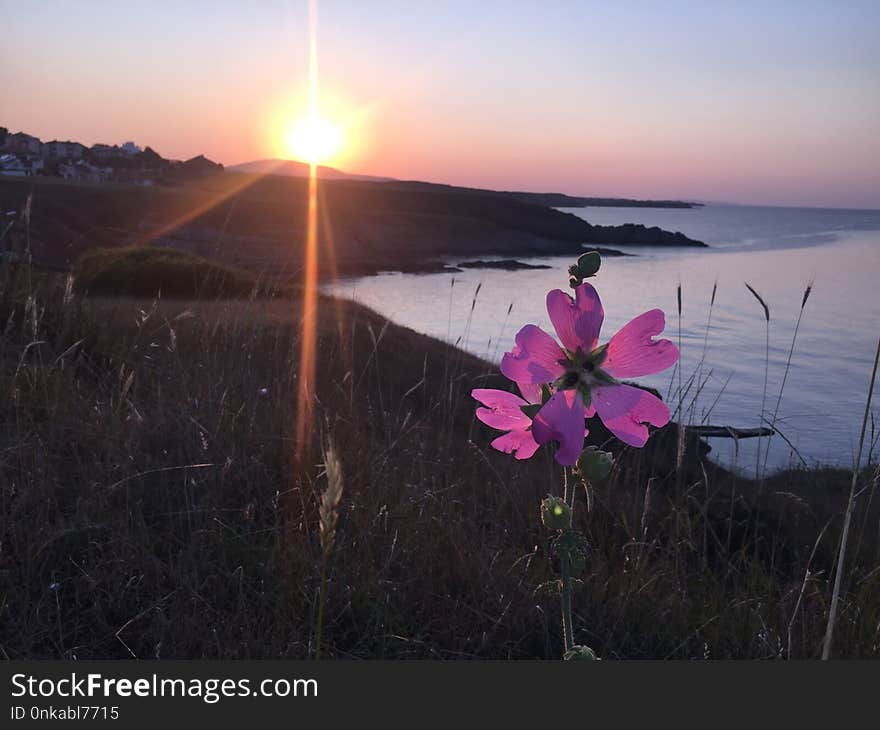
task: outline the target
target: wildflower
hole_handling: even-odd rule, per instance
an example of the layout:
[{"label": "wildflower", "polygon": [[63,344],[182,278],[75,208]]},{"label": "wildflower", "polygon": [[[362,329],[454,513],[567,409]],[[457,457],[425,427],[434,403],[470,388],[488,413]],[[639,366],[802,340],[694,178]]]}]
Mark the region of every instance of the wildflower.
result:
[{"label": "wildflower", "polygon": [[517,459],[527,459],[534,455],[539,446],[532,434],[533,419],[531,414],[541,408],[541,387],[528,384],[518,384],[523,397],[510,392],[494,389],[474,389],[470,395],[484,406],[476,410],[476,417],[488,426],[507,432],[492,441],[491,446],[504,453],[513,453]]},{"label": "wildflower", "polygon": [[500,369],[509,379],[533,385],[548,384],[556,391],[535,415],[532,434],[538,445],[558,440],[557,462],[574,465],[583,447],[583,417],[597,414],[607,428],[626,444],[641,447],[645,445],[648,435],[647,424],[662,426],[669,422],[669,408],[656,396],[639,388],[620,383],[618,379],[642,376],[662,371],[676,362],[680,354],[672,341],[652,339],[666,327],[664,313],[658,309],[648,311],[631,320],[603,346],[596,346],[605,315],[597,291],[587,282],[575,288],[575,299],[561,290],[552,290],[547,297],[548,313],[562,346],[549,334],[535,325],[525,325],[516,336],[514,348],[504,356]]}]

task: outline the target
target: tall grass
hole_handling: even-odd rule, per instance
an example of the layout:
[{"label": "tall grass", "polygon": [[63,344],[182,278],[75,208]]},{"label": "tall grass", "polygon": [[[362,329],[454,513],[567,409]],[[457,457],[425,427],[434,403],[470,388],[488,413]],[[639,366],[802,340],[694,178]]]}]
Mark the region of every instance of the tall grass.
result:
[{"label": "tall grass", "polygon": [[878,338],[877,347],[873,364],[861,428],[858,448],[852,472],[852,478],[847,502],[835,571],[835,578],[831,596],[831,601],[826,632],[823,644],[822,659],[826,660],[830,658],[840,598],[840,594],[850,527],[855,506],[856,494],[856,488],[861,467],[861,458],[866,436],[866,432],[878,366],[880,362],[880,338]]},{"label": "tall grass", "polygon": [[768,437],[767,447],[765,451],[764,458],[763,468],[761,473],[762,477],[766,476],[770,446],[770,442],[777,429],[777,421],[785,387],[791,368],[792,360],[796,345],[797,339],[805,308],[813,288],[813,282],[810,282],[806,287],[803,294],[783,374],[782,380],[773,413],[768,423],[773,432]]},{"label": "tall grass", "polygon": [[[334,447],[297,472],[291,465],[298,344],[297,300],[167,301],[83,298],[62,279],[23,279],[12,270],[0,317],[0,512],[0,656],[15,658],[298,658],[313,657],[528,658],[557,656],[557,596],[535,587],[551,585],[558,569],[535,515],[555,464],[543,455],[519,463],[487,446],[493,435],[474,421],[468,390],[476,385],[507,387],[485,362],[387,322],[355,304],[321,301],[314,438]],[[836,656],[875,657],[880,649],[880,572],[876,571],[877,538],[872,532],[846,549],[847,580],[831,585],[851,475],[839,470],[802,470],[766,475],[765,489],[704,459],[700,442],[672,425],[654,433],[645,450],[620,449],[598,424],[591,424],[591,442],[614,447],[618,466],[577,518],[591,545],[587,570],[573,581],[574,628],[579,638],[607,658],[819,658],[833,594],[838,605],[833,642]],[[852,516],[876,524],[878,507],[853,499]],[[679,469],[675,457],[681,436],[688,446]],[[284,511],[285,499],[302,506],[301,512]]]},{"label": "tall grass", "polygon": [[[765,324],[765,359],[764,376],[759,421],[759,425],[764,423],[766,402],[768,387],[770,352],[770,308],[761,296],[749,283],[744,284],[748,290],[757,300],[763,309]],[[755,475],[756,480],[761,478],[761,438],[759,437],[757,444]],[[769,451],[769,442],[766,447]]]},{"label": "tall grass", "polygon": [[332,439],[324,452],[324,468],[327,481],[327,486],[321,496],[319,508],[319,538],[321,553],[321,571],[316,626],[315,659],[320,659],[321,655],[324,613],[328,572],[330,561],[335,545],[340,503],[343,490],[342,468],[332,441]]}]

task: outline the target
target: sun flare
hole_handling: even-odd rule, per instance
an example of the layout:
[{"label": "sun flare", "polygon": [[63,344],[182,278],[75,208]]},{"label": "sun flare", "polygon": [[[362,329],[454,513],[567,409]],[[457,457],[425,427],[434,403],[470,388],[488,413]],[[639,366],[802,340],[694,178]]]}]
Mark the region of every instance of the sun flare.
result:
[{"label": "sun flare", "polygon": [[338,154],[343,145],[343,136],[341,128],[323,117],[309,115],[298,122],[289,130],[286,142],[287,151],[292,157],[315,165],[327,163]]}]

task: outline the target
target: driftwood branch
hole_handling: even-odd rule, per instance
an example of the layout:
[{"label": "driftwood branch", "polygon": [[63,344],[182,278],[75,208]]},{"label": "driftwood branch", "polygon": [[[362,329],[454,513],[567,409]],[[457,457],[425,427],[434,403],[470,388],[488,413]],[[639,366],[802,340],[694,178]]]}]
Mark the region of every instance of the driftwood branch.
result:
[{"label": "driftwood branch", "polygon": [[729,426],[720,426],[701,425],[697,426],[686,426],[687,430],[702,437],[722,437],[740,439],[770,436],[775,434],[775,430],[768,427],[746,428],[737,428]]}]

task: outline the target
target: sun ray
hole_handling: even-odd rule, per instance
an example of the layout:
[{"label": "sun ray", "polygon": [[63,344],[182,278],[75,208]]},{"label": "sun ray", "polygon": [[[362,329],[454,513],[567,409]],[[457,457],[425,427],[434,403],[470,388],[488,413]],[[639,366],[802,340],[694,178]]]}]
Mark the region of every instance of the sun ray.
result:
[{"label": "sun ray", "polygon": [[270,173],[259,173],[252,175],[241,175],[231,185],[215,193],[197,205],[171,220],[161,223],[140,236],[134,241],[132,245],[146,245],[180,228],[208,212],[227,200],[234,197],[259,181]]},{"label": "sun ray", "polygon": [[[294,458],[296,463],[301,463],[309,445],[314,415],[315,353],[318,307],[317,287],[318,271],[318,188],[317,162],[309,159],[310,170],[308,193],[308,206],[307,221],[299,369],[297,380],[297,402]],[[317,18],[317,0],[310,0],[309,9],[309,117],[316,120],[319,116],[318,101]]]}]

